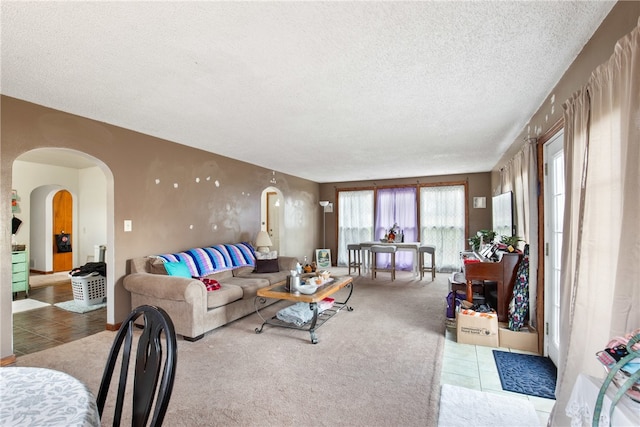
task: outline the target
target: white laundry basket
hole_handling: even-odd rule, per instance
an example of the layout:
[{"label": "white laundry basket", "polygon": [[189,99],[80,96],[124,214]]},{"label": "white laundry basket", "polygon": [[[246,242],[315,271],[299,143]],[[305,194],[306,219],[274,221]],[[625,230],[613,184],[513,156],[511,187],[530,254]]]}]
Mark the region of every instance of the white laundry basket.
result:
[{"label": "white laundry basket", "polygon": [[70,276],[75,301],[79,304],[87,306],[99,304],[106,301],[105,288],[105,277],[97,273],[92,273],[85,276]]}]

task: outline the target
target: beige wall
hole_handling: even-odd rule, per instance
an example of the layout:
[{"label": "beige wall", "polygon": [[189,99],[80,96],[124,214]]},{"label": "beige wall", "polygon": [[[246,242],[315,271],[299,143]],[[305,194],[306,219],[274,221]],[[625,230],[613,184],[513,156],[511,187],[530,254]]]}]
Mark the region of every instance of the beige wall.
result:
[{"label": "beige wall", "polygon": [[[107,246],[115,249],[107,252],[108,276],[107,294],[109,302],[107,323],[116,324],[130,311],[129,294],[122,287],[122,279],[127,271],[127,260],[139,256],[180,250],[209,244],[239,241],[253,241],[260,228],[262,190],[270,185],[271,170],[185,146],[8,97],[1,97],[0,190],[1,194],[2,242],[0,253],[0,358],[12,355],[10,234],[12,171],[14,160],[23,153],[36,148],[54,147],[76,150],[93,157],[107,179],[107,206],[109,223],[107,227]],[[278,180],[277,185],[284,197],[283,216],[304,218],[304,222],[284,221],[282,254],[302,257],[318,246],[321,219],[317,183],[276,172]],[[134,231],[125,233],[122,226],[125,219],[132,220]]]}]

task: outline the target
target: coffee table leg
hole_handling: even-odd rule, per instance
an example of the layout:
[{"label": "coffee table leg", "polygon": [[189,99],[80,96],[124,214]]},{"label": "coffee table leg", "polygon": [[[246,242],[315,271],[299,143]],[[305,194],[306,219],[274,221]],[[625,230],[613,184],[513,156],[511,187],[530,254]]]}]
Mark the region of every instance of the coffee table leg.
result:
[{"label": "coffee table leg", "polygon": [[315,331],[315,327],[317,322],[318,314],[318,310],[317,303],[313,302],[311,303],[310,304],[310,308],[313,312],[313,316],[310,327],[309,331],[310,333],[311,341],[313,344],[317,344],[318,340]]},{"label": "coffee table leg", "polygon": [[257,314],[263,322],[260,328],[256,328],[255,330],[256,334],[257,334],[261,333],[266,323],[267,324],[268,323],[266,319],[264,319],[259,310],[261,305],[263,305],[266,303],[266,299],[261,297],[256,296],[254,300],[254,306]]}]

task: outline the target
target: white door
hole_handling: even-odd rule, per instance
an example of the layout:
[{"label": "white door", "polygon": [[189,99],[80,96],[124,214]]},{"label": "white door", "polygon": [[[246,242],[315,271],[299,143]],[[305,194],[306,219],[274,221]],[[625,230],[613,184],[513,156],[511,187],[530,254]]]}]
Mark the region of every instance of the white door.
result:
[{"label": "white door", "polygon": [[267,192],[267,227],[266,229],[271,239],[272,243],[271,249],[280,252],[280,224],[281,202],[278,193],[274,192]]},{"label": "white door", "polygon": [[544,157],[545,175],[544,180],[545,254],[545,336],[545,353],[558,366],[559,342],[560,289],[561,266],[560,261],[562,247],[563,220],[565,193],[563,144],[563,132],[561,131],[544,146]]}]

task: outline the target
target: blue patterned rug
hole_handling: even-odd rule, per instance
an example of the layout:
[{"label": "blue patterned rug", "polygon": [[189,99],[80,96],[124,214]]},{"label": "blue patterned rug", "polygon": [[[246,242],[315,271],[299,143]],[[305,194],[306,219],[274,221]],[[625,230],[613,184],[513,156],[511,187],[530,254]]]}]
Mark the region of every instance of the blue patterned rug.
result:
[{"label": "blue patterned rug", "polygon": [[534,396],[550,399],[555,399],[555,393],[557,370],[552,361],[548,358],[534,355],[515,353],[493,350],[494,357],[503,388],[504,390]]}]

